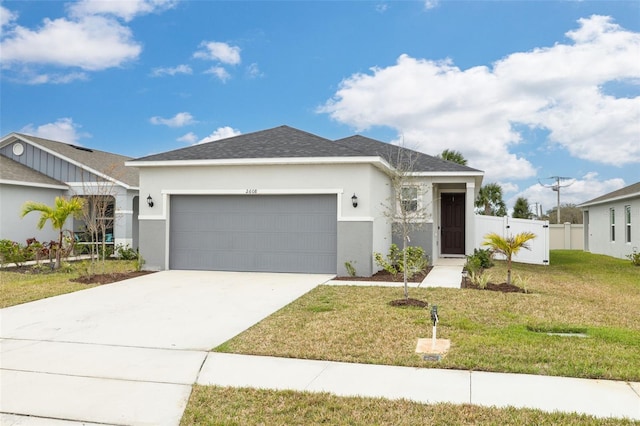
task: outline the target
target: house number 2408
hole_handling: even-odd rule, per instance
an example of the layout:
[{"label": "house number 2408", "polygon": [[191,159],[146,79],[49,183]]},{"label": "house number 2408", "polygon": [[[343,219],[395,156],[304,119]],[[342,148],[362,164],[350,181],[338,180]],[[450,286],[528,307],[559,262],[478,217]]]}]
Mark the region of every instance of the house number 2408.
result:
[{"label": "house number 2408", "polygon": [[258,190],[256,189],[246,189],[245,193],[248,194],[257,194],[258,192]]}]

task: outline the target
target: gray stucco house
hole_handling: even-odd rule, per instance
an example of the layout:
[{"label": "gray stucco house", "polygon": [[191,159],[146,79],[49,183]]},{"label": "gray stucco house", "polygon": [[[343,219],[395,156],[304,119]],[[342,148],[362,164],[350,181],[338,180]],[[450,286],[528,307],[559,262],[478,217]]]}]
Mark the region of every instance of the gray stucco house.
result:
[{"label": "gray stucco house", "polygon": [[592,253],[603,254],[619,258],[624,258],[636,251],[640,251],[640,182],[639,182],[582,203],[578,207],[583,209],[584,237],[584,250]]},{"label": "gray stucco house", "polygon": [[[104,238],[110,244],[137,247],[138,185],[138,169],[125,167],[125,162],[131,158],[120,155],[18,133],[12,133],[0,139],[0,239],[7,239],[25,244],[27,238],[35,237],[42,242],[57,240],[58,235],[48,223],[41,231],[35,227],[40,215],[33,213],[21,218],[20,213],[24,202],[31,201],[52,205],[57,196],[72,197],[107,197],[109,204],[108,215],[105,219],[110,225]],[[77,238],[81,241],[85,225],[82,219],[70,219],[64,228],[76,233]]]},{"label": "gray stucco house", "polygon": [[148,268],[157,270],[176,269],[329,273],[346,274],[344,262],[351,262],[359,275],[368,276],[378,270],[373,259],[373,252],[387,252],[391,243],[397,239],[392,232],[392,221],[385,211],[394,198],[390,177],[399,167],[398,160],[408,153],[414,163],[403,191],[402,202],[425,213],[419,220],[422,226],[411,235],[411,245],[422,245],[432,261],[447,256],[463,256],[474,251],[474,201],[482,182],[483,172],[421,153],[360,136],[331,140],[286,126],[274,128],[140,158],[125,163],[140,171],[140,195],[149,201],[140,203],[139,227],[140,250]]}]

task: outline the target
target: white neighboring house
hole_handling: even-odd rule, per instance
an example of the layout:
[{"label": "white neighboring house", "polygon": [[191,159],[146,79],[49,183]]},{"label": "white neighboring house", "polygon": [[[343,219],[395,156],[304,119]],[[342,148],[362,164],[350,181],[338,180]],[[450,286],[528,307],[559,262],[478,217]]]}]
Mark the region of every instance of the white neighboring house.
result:
[{"label": "white neighboring house", "polygon": [[[274,128],[140,158],[126,163],[139,169],[141,196],[149,201],[140,204],[140,251],[147,269],[178,269],[330,273],[346,275],[345,262],[350,262],[360,276],[370,276],[379,269],[373,259],[373,252],[387,253],[392,242],[400,244],[384,211],[392,196],[391,178],[400,147],[360,136],[354,136],[334,141],[286,126]],[[462,256],[474,252],[474,203],[484,172],[411,150],[405,150],[415,161],[406,190],[402,191],[404,203],[424,215],[421,228],[412,233],[410,244],[423,246],[431,261],[439,257]]]},{"label": "white neighboring house", "polygon": [[[20,217],[23,204],[28,201],[40,202],[52,206],[56,196],[106,196],[110,202],[107,220],[110,225],[103,239],[110,244],[137,247],[138,185],[138,170],[123,166],[129,157],[18,133],[12,133],[0,139],[0,239],[8,239],[25,245],[26,239],[34,237],[42,242],[58,239],[58,234],[48,222],[41,231],[36,226],[40,215],[36,212]],[[85,242],[84,223],[82,219],[72,219],[64,228],[76,232],[76,238]]]},{"label": "white neighboring house", "polygon": [[640,251],[640,182],[638,182],[581,204],[577,207],[582,208],[584,220],[584,250],[593,253],[607,255],[623,259],[635,251]]}]

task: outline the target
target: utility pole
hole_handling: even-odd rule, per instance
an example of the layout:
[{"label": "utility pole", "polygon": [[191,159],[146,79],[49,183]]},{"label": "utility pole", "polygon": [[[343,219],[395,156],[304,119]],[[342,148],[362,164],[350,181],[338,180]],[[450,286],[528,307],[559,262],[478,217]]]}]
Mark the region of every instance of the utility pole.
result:
[{"label": "utility pole", "polygon": [[560,189],[563,187],[567,187],[574,183],[573,181],[561,186],[561,182],[573,179],[569,177],[553,176],[548,178],[555,180],[555,183],[551,185],[545,185],[539,181],[540,184],[545,187],[550,188],[557,193],[557,223],[560,224],[561,217],[560,210]]}]

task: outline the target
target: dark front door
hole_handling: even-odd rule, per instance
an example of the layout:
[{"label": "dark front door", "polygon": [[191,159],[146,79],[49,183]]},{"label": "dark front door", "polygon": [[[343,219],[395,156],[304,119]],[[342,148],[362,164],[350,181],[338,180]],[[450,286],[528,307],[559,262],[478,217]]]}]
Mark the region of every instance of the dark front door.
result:
[{"label": "dark front door", "polygon": [[441,196],[441,239],[442,243],[441,254],[465,254],[465,193],[443,193]]}]

